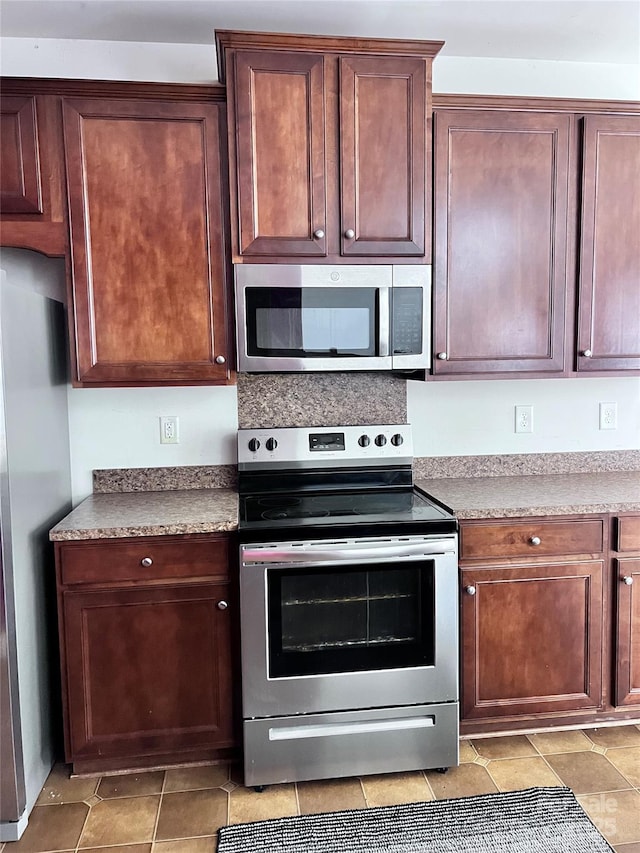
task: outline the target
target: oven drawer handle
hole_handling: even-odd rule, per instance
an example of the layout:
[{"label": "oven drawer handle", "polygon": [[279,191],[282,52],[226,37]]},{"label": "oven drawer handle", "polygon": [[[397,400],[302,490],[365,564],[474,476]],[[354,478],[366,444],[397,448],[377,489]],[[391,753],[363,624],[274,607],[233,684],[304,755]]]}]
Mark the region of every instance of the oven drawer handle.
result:
[{"label": "oven drawer handle", "polygon": [[292,740],[319,737],[332,737],[338,735],[346,735],[370,733],[377,733],[385,731],[398,731],[414,729],[430,728],[435,726],[435,716],[430,716],[399,719],[363,721],[359,722],[331,723],[315,725],[295,725],[269,729],[269,740]]},{"label": "oven drawer handle", "polygon": [[455,548],[445,546],[441,543],[436,545],[430,545],[386,546],[356,549],[319,550],[302,548],[290,550],[242,549],[243,562],[274,563],[347,560],[352,561],[389,557],[402,557],[439,555],[455,553]]}]

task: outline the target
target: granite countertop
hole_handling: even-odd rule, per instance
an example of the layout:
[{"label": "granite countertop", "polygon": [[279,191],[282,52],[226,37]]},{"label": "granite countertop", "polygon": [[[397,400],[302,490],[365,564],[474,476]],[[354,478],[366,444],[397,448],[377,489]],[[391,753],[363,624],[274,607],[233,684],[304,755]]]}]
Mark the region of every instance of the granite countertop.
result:
[{"label": "granite countertop", "polygon": [[[623,512],[640,512],[640,470],[587,473],[540,474],[453,478],[416,478],[416,485],[447,506],[461,519]],[[221,488],[193,488],[173,490],[122,492],[92,494],[50,531],[52,541],[78,540],[235,531],[238,525],[238,499],[236,490]]]},{"label": "granite countertop", "polygon": [[447,506],[461,519],[581,514],[586,513],[640,512],[640,470],[607,472],[542,475],[416,479],[416,485]]},{"label": "granite countertop", "polygon": [[50,539],[55,541],[68,540],[79,540],[232,531],[238,528],[238,501],[236,492],[229,489],[184,489],[152,492],[130,492],[95,494],[86,499],[50,531]]}]

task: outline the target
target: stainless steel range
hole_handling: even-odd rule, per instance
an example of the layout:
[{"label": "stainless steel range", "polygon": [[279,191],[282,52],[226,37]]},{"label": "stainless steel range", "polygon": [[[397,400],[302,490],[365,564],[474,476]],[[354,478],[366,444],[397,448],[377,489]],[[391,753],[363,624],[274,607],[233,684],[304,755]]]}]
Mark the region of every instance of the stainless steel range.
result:
[{"label": "stainless steel range", "polygon": [[240,586],[245,784],[257,787],[272,783],[452,766],[458,764],[458,641],[457,522],[453,514],[412,485],[412,432],[407,424],[238,431],[240,511]]}]

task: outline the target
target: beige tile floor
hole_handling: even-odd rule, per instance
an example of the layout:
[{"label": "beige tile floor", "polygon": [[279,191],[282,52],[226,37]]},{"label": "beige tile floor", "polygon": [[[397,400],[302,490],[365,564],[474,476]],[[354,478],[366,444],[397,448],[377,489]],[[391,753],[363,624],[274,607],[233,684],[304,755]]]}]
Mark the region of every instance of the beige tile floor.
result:
[{"label": "beige tile floor", "polygon": [[629,725],[620,727],[478,739],[461,742],[461,765],[445,774],[430,771],[271,786],[261,793],[242,787],[240,773],[236,767],[211,766],[86,779],[68,779],[68,766],[57,765],[46,782],[21,841],[0,846],[0,853],[42,853],[46,851],[118,853],[211,853],[216,850],[216,833],[219,826],[281,816],[361,808],[463,796],[535,786],[568,785],[618,853],[640,853],[640,726]]}]

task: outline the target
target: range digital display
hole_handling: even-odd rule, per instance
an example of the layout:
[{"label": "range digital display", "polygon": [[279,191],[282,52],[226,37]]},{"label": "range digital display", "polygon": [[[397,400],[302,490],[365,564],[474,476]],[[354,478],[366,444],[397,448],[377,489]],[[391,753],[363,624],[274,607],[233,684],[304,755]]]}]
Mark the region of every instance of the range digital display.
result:
[{"label": "range digital display", "polygon": [[334,451],[345,451],[345,437],[344,433],[334,432],[336,433],[313,433],[309,435],[309,448],[311,452]]}]

